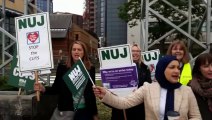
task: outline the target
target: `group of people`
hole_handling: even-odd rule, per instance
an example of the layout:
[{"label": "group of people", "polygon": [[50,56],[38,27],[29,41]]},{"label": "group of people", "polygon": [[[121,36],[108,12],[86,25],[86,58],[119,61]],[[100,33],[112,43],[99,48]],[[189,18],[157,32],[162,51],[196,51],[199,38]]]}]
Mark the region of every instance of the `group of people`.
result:
[{"label": "group of people", "polygon": [[95,84],[95,69],[92,65],[88,57],[87,49],[84,43],[80,41],[74,41],[70,47],[70,55],[68,61],[65,63],[60,63],[57,69],[55,81],[51,87],[47,89],[40,84],[35,84],[34,89],[42,92],[45,94],[54,94],[58,95],[58,104],[50,120],[98,120],[98,112],[96,102],[96,97],[106,105],[112,108],[112,113],[111,120],[168,120],[167,113],[169,111],[177,111],[180,115],[180,120],[202,120],[212,120],[212,55],[209,53],[205,53],[198,56],[195,61],[193,68],[193,70],[189,62],[189,55],[186,47],[183,41],[179,40],[174,40],[170,45],[167,51],[167,54],[160,58],[156,66],[155,77],[157,81],[152,83],[150,72],[147,65],[144,64],[141,57],[141,50],[137,44],[132,45],[131,49],[132,51],[133,62],[136,64],[138,73],[138,88],[132,92],[128,97],[121,97],[116,95],[105,88],[100,86],[93,86],[91,81],[89,79],[80,102],[80,107],[75,111],[73,105],[74,101],[72,94],[69,90],[62,77],[80,57],[81,58],[93,81]]}]

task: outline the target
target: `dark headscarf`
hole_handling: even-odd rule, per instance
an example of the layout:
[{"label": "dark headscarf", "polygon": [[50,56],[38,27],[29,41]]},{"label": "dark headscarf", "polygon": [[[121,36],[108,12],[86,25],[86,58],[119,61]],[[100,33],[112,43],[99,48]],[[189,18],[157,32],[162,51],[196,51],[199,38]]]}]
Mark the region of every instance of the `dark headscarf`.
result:
[{"label": "dark headscarf", "polygon": [[158,82],[162,88],[168,89],[169,90],[173,90],[180,87],[182,85],[178,82],[179,83],[170,83],[166,78],[164,73],[166,68],[170,62],[174,61],[172,60],[177,60],[176,56],[167,55],[163,57],[158,61],[158,62],[156,66],[155,77]]},{"label": "dark headscarf", "polygon": [[182,85],[179,82],[175,83],[171,83],[166,79],[165,74],[165,72],[164,74],[166,67],[167,69],[168,64],[174,60],[177,60],[176,56],[172,56],[169,55],[162,57],[158,62],[156,66],[155,77],[158,82],[162,88],[163,88],[167,89],[166,102],[165,109],[164,120],[168,120],[167,115],[166,115],[168,111],[174,111],[174,90],[180,87]]}]

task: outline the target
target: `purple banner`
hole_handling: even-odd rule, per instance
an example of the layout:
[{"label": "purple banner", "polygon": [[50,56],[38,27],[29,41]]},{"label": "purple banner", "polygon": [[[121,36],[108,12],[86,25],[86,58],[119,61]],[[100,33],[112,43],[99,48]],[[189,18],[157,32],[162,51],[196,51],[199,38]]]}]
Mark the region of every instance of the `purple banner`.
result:
[{"label": "purple banner", "polygon": [[109,89],[123,88],[136,87],[138,83],[137,70],[136,66],[131,66],[127,67],[114,68],[108,69],[102,69],[100,70],[101,74],[101,75],[103,86]]}]

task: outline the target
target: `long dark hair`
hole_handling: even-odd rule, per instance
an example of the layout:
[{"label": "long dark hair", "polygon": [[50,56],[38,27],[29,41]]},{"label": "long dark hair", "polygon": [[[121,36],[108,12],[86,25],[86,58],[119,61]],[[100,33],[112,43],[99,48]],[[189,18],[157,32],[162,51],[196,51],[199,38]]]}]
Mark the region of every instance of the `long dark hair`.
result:
[{"label": "long dark hair", "polygon": [[71,67],[74,63],[74,61],[71,54],[73,53],[71,52],[73,48],[73,45],[76,44],[81,45],[83,49],[84,53],[84,54],[83,58],[81,58],[87,70],[89,70],[91,66],[92,66],[88,56],[88,53],[87,46],[85,45],[86,44],[81,41],[76,41],[72,42],[72,44],[70,46],[68,57],[68,58],[66,63],[67,67]]},{"label": "long dark hair", "polygon": [[204,53],[200,55],[196,58],[192,72],[192,76],[197,77],[202,77],[201,71],[200,70],[200,66],[203,65],[205,65],[208,61],[208,64],[212,64],[212,54],[208,53]]}]

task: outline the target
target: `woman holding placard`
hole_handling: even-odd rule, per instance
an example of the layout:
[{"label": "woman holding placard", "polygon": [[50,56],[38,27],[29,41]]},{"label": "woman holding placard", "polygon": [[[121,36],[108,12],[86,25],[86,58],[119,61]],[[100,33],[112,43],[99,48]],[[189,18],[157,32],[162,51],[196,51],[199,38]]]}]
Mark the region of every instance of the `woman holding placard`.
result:
[{"label": "woman holding placard", "polygon": [[[67,62],[66,64],[62,63],[59,64],[57,69],[56,76],[55,80],[51,88],[45,90],[45,89],[41,84],[37,85],[35,85],[35,90],[39,90],[44,92],[44,94],[51,94],[58,95],[58,104],[52,116],[51,120],[98,120],[97,113],[96,99],[92,91],[92,84],[91,80],[88,80],[82,96],[77,100],[73,98],[73,96],[71,92],[66,84],[63,79],[64,74],[75,64],[75,62],[79,60],[79,56],[81,58],[92,79],[92,80],[95,84],[95,68],[92,66],[90,61],[88,57],[88,54],[86,46],[83,42],[79,41],[75,41],[71,44],[70,49],[70,51]],[[74,109],[74,103],[77,103],[77,109]]]},{"label": "woman holding placard", "polygon": [[150,84],[145,82],[144,85],[137,89],[136,91],[125,97],[116,96],[111,92],[105,88],[103,87],[97,86],[93,86],[93,89],[96,96],[97,97],[103,102],[118,109],[125,109],[130,108],[139,104],[144,103],[145,105],[145,119],[148,120],[168,120],[167,112],[171,111],[175,111],[179,113],[180,120],[202,120],[199,110],[195,97],[190,87],[182,85],[182,84],[178,82],[178,80],[180,73],[179,66],[179,62],[176,56],[163,56],[158,62],[156,66],[155,76],[157,81]]},{"label": "woman holding placard", "polygon": [[[145,65],[142,61],[141,54],[141,50],[137,44],[133,44],[131,47],[133,61],[136,65],[137,66],[138,78],[138,88],[143,85],[144,82],[148,82],[150,83],[152,82],[150,72],[147,65]],[[145,118],[144,104],[142,104],[135,106],[135,107],[124,110],[120,110],[115,108],[112,108],[112,111],[111,120],[125,120],[123,119],[132,120],[144,120]]]}]

